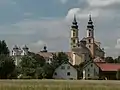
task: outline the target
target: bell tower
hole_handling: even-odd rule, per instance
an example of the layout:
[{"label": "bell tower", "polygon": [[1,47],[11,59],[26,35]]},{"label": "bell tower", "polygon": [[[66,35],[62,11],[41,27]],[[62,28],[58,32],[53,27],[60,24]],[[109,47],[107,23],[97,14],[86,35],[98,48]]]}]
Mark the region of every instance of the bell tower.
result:
[{"label": "bell tower", "polygon": [[79,31],[76,19],[76,18],[75,14],[74,17],[71,28],[71,49],[76,48],[74,47],[78,47],[79,39],[78,35],[78,31]]},{"label": "bell tower", "polygon": [[90,51],[91,53],[92,58],[95,58],[95,46],[94,42],[95,44],[94,39],[94,27],[93,22],[91,18],[91,15],[89,15],[89,19],[87,27],[87,36],[86,43],[87,41],[86,45]]}]

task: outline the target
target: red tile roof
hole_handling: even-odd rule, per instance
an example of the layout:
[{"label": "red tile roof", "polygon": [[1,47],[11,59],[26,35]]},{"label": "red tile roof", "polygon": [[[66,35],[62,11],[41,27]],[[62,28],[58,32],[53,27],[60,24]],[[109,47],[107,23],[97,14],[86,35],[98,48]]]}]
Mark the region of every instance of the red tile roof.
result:
[{"label": "red tile roof", "polygon": [[103,71],[116,71],[120,69],[120,64],[107,63],[96,63],[99,68]]}]

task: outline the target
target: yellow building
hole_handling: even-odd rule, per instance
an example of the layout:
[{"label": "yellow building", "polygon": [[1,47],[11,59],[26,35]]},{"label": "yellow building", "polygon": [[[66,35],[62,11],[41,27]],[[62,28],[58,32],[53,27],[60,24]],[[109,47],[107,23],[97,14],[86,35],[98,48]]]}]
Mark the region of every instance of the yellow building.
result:
[{"label": "yellow building", "polygon": [[78,36],[79,31],[75,15],[74,14],[74,19],[72,23],[71,30],[71,58],[70,62],[74,65],[79,65],[81,63],[86,61],[86,62],[97,57],[99,57],[103,58],[104,56],[104,51],[105,50],[101,49],[100,44],[99,42],[95,41],[94,32],[94,27],[93,22],[91,18],[91,14],[89,17],[88,25],[87,26],[87,30],[86,28],[87,32],[87,36],[81,40],[79,42],[79,34]]}]

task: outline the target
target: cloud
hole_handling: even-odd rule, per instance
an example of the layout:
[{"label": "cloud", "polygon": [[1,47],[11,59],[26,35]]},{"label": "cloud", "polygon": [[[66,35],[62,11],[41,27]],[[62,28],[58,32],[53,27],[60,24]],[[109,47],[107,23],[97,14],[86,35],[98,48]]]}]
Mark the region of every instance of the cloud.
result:
[{"label": "cloud", "polygon": [[31,51],[33,52],[37,52],[41,51],[41,49],[45,46],[43,45],[47,45],[46,42],[45,42],[42,40],[38,40],[37,42],[29,43],[29,45],[28,45]]},{"label": "cloud", "polygon": [[36,47],[45,45],[45,42],[41,40],[38,41],[34,43],[31,43],[31,45]]},{"label": "cloud", "polygon": [[102,10],[100,9],[91,9],[93,10],[89,9],[85,9],[77,8],[72,8],[74,9],[70,9],[68,12],[68,13],[66,17],[66,19],[72,19],[74,15],[74,13],[77,17],[78,18],[80,19],[83,18],[81,19],[88,18],[89,14],[92,14],[92,17],[98,17],[100,13]]},{"label": "cloud", "polygon": [[23,14],[26,16],[32,16],[33,14],[34,13],[26,12]]},{"label": "cloud", "polygon": [[[25,20],[15,23],[17,24],[6,25],[2,25],[0,26],[1,36],[4,36],[4,39],[9,43],[9,48],[11,48],[14,44],[21,45],[19,46],[26,44],[27,44],[31,51],[37,52],[40,51],[44,44],[46,44],[49,48],[49,50],[54,51],[60,50],[64,50],[64,47],[67,51],[68,49],[69,41],[70,29],[68,26],[68,24],[64,19],[64,18],[62,19],[50,19],[46,20],[48,19],[43,20],[39,19],[41,20]],[[10,38],[6,38],[9,37],[11,37],[11,40]],[[5,38],[6,35],[7,37]],[[68,45],[66,45],[67,43]]]},{"label": "cloud", "polygon": [[120,39],[117,39],[117,44],[115,46],[116,49],[120,49]]},{"label": "cloud", "polygon": [[[15,4],[13,1],[14,5],[10,2],[14,0],[0,0],[0,2],[3,1],[4,6],[8,8],[0,8],[5,12],[1,12],[1,22],[8,22],[9,20],[10,23],[0,24],[0,38],[6,40],[10,49],[14,44],[18,44],[20,46],[26,44],[27,44],[31,51],[37,52],[41,50],[43,47],[44,43],[47,44],[49,51],[62,51],[60,50],[66,51],[70,50],[70,29],[73,18],[73,15],[76,14],[79,27],[79,35],[80,39],[81,39],[86,36],[86,28],[88,20],[88,15],[92,13],[92,18],[94,22],[95,28],[95,38],[100,41],[107,52],[107,55],[111,55],[115,56],[117,51],[117,49],[115,48],[116,40],[119,36],[120,32],[119,29],[120,15],[119,8],[120,5],[115,5],[120,3],[119,2],[118,0],[78,0],[82,2],[76,3],[77,0],[72,0],[69,2],[69,6],[68,4],[63,7],[60,2],[59,4],[61,5],[56,4],[59,6],[56,8],[54,8],[55,5],[51,5],[52,7],[48,8],[44,8],[46,10],[43,10],[43,6],[44,5],[40,5],[36,7],[33,5],[37,5],[32,3],[35,1],[31,1],[28,6],[24,1]],[[70,0],[65,0],[67,1],[62,1],[63,4],[65,4]],[[58,13],[58,9],[60,11],[62,11],[57,14],[55,14],[56,10]],[[41,6],[42,9],[38,10],[35,9],[40,8],[39,6]],[[65,14],[65,13],[67,13],[65,17],[60,16]],[[12,21],[15,24],[11,24]],[[116,47],[119,47],[118,43]],[[8,10],[10,11],[8,13],[7,9]],[[62,18],[58,18],[58,16],[60,17]]]},{"label": "cloud", "polygon": [[69,1],[67,0],[60,0],[60,2],[63,4],[65,4]]},{"label": "cloud", "polygon": [[109,46],[106,46],[102,47],[106,50],[111,48]]},{"label": "cloud", "polygon": [[13,5],[17,4],[16,3],[15,1],[11,0],[0,0],[0,6]]},{"label": "cloud", "polygon": [[87,0],[88,4],[93,7],[102,7],[106,6],[117,3],[120,3],[120,0]]}]

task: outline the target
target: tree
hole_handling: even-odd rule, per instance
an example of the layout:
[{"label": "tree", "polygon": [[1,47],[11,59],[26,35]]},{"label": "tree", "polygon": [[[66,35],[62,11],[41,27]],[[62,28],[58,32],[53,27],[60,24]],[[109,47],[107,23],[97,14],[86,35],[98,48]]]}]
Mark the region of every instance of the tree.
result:
[{"label": "tree", "polygon": [[5,41],[5,40],[1,41],[0,42],[0,54],[10,55],[9,54],[9,50]]},{"label": "tree", "polygon": [[43,71],[42,77],[44,78],[51,79],[53,75],[54,69],[52,66],[53,65],[47,64],[46,64],[42,67],[44,72]]},{"label": "tree", "polygon": [[106,57],[105,60],[107,63],[114,63],[114,59],[111,57]]},{"label": "tree", "polygon": [[67,54],[63,52],[59,52],[57,56],[57,58],[60,62],[60,63],[65,61],[69,61],[68,56]]},{"label": "tree", "polygon": [[13,59],[11,58],[13,57],[11,57],[7,55],[7,56],[2,54],[1,56],[0,54],[0,77],[1,79],[5,79],[10,78],[11,75],[15,68],[15,64]]},{"label": "tree", "polygon": [[119,56],[114,60],[115,62],[116,63],[120,63],[120,56]]},{"label": "tree", "polygon": [[54,68],[55,69],[57,67],[62,63],[66,61],[68,62],[69,60],[67,54],[63,52],[59,52],[58,54],[53,54],[53,58],[52,65]]},{"label": "tree", "polygon": [[24,56],[21,58],[21,60],[20,64],[22,71],[21,69],[22,72],[21,73],[25,76],[29,76],[33,77],[35,73],[36,65],[35,66],[36,60],[30,56],[26,56],[28,55]]},{"label": "tree", "polygon": [[[26,76],[30,76],[32,78],[43,77],[38,75],[41,75],[42,70],[41,67],[43,67],[45,63],[45,59],[41,56],[37,54],[32,54],[34,53],[27,55],[22,57],[21,60],[20,65],[22,70],[21,70],[23,75]],[[39,70],[39,74],[38,72]]]}]

